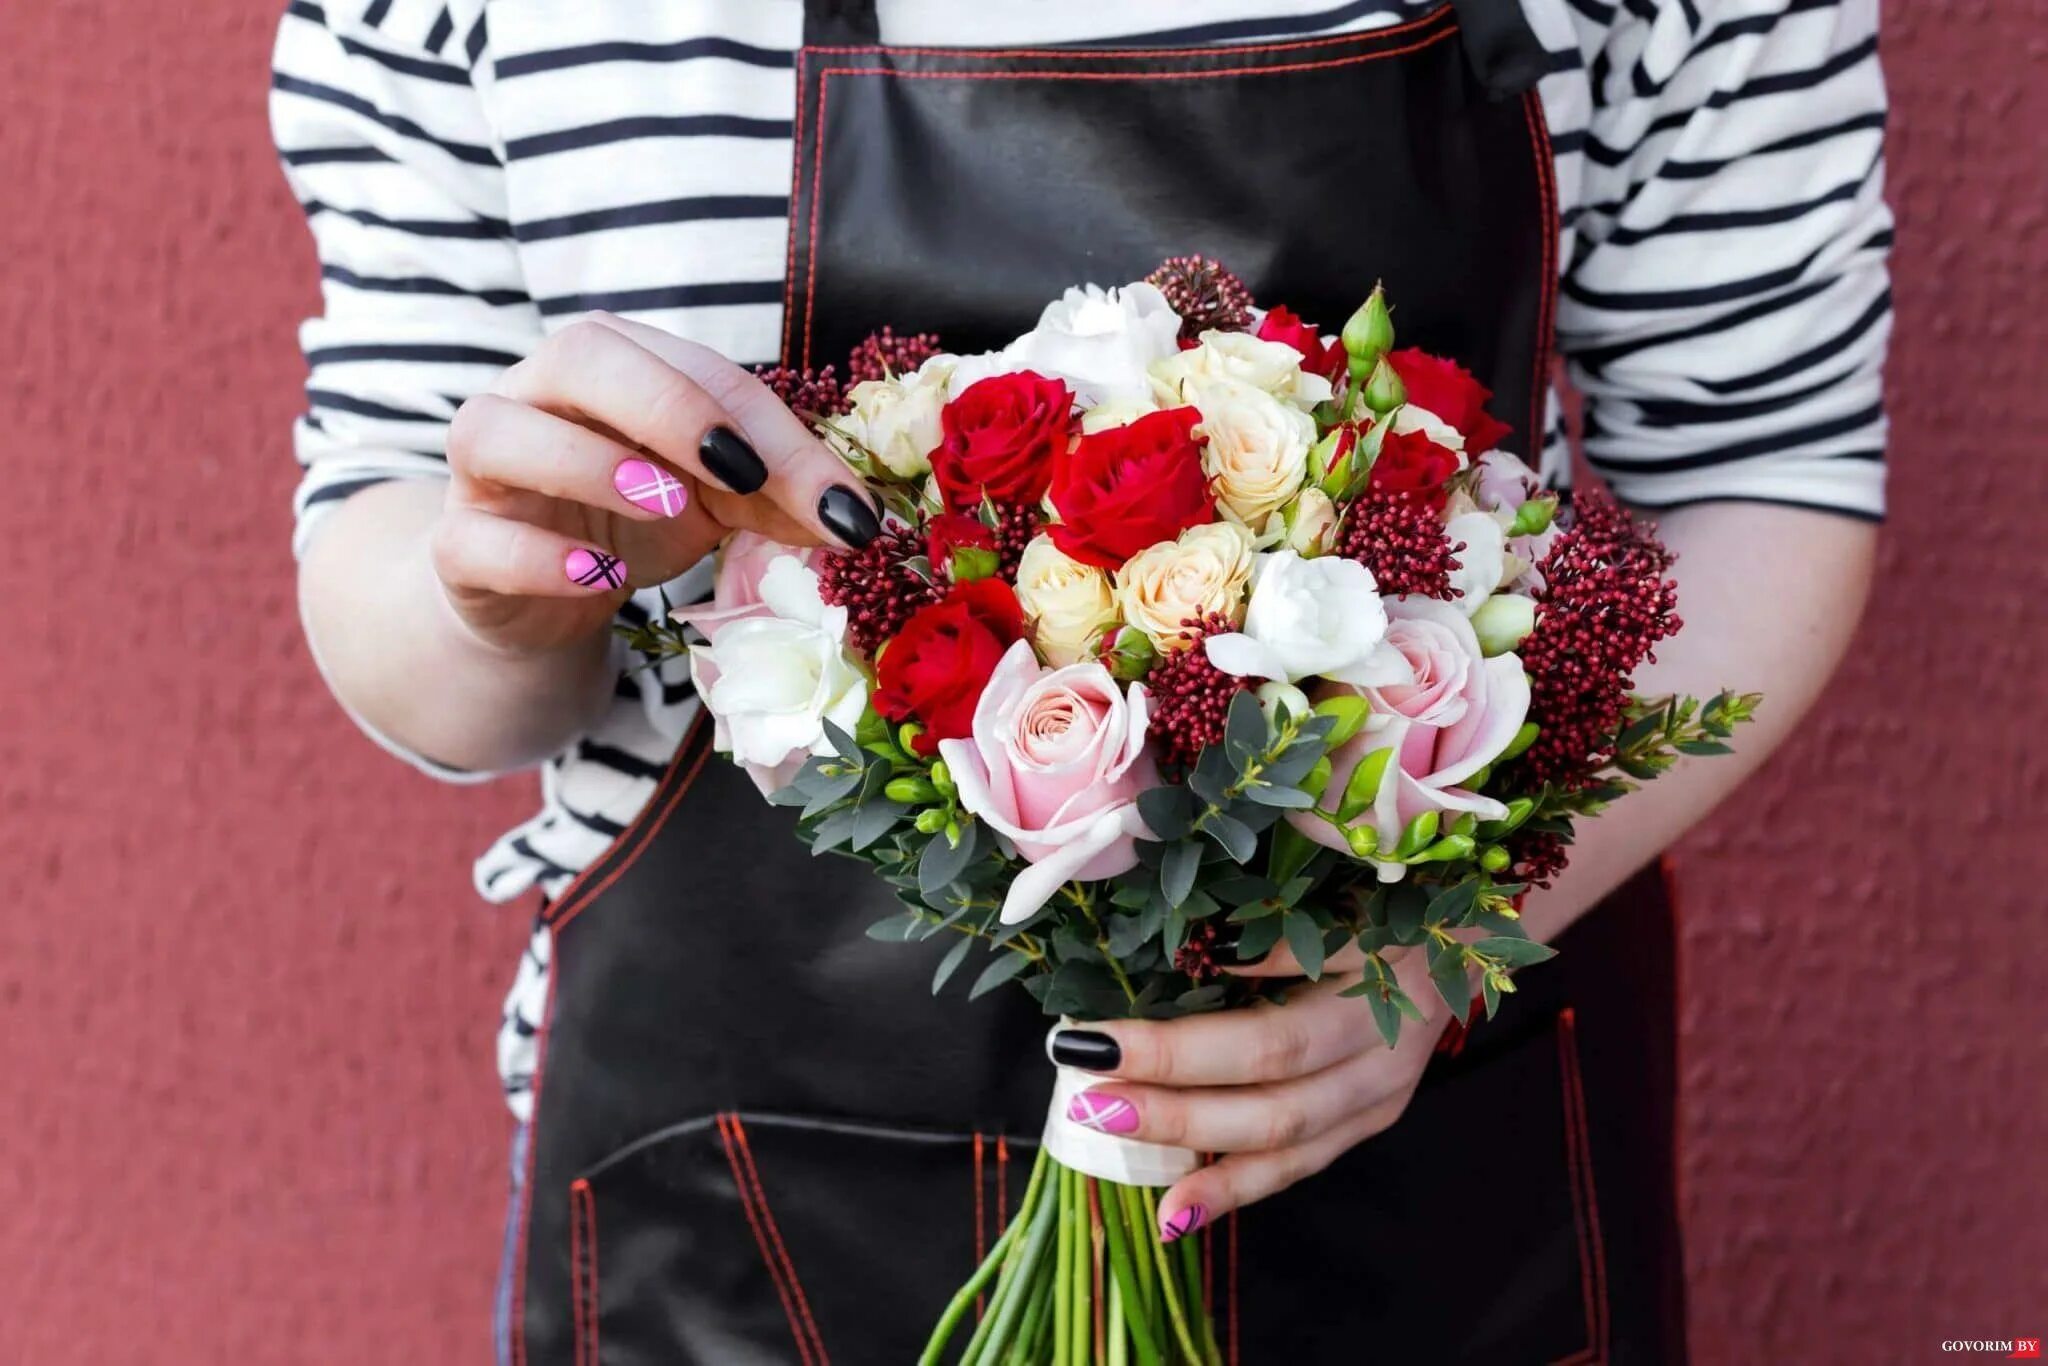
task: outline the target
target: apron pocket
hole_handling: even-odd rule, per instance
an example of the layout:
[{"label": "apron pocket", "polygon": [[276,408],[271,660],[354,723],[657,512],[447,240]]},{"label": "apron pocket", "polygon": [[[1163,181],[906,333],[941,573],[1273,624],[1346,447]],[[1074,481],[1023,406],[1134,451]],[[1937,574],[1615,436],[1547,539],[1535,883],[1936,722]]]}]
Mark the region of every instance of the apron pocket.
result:
[{"label": "apron pocket", "polygon": [[1605,1357],[1605,1269],[1597,1222],[1597,1194],[1588,1155],[1573,1016],[1568,1010],[1495,1053],[1469,1056],[1426,1078],[1406,1112],[1390,1129],[1347,1152],[1322,1173],[1239,1217],[1235,1317],[1247,1363],[1347,1361],[1358,1352],[1378,1360],[1485,1366],[1597,1363]]},{"label": "apron pocket", "polygon": [[915,1359],[945,1304],[1020,1198],[1033,1150],[987,1136],[927,1132],[782,1116],[720,1114],[658,1131],[613,1154],[572,1183],[569,1199],[576,1366],[747,1366],[897,1364]]}]

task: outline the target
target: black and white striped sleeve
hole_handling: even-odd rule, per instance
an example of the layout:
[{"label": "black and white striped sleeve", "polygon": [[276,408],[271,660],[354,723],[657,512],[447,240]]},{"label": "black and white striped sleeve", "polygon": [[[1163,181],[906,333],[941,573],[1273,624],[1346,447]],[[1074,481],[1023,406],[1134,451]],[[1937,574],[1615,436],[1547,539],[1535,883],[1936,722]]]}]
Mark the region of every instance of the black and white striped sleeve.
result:
[{"label": "black and white striped sleeve", "polygon": [[323,311],[302,325],[301,340],[309,368],[307,409],[295,428],[295,446],[304,474],[295,499],[299,552],[322,514],[357,490],[388,479],[444,476],[446,428],[457,407],[540,341],[541,323],[523,282],[509,226],[502,158],[471,75],[487,42],[480,1],[292,0],[278,33],[270,103],[273,130],[288,179],[308,217],[320,260]]},{"label": "black and white striped sleeve", "polygon": [[1893,223],[1883,198],[1885,94],[1877,57],[1876,0],[1571,0],[1584,28],[1602,30],[1590,69],[1595,106],[1586,148],[1585,209],[1559,307],[1559,339],[1587,404],[1586,451],[1594,467],[1625,500],[1650,508],[1731,499],[1793,504],[1876,520],[1883,515],[1885,421],[1881,372],[1892,317],[1887,265]]}]

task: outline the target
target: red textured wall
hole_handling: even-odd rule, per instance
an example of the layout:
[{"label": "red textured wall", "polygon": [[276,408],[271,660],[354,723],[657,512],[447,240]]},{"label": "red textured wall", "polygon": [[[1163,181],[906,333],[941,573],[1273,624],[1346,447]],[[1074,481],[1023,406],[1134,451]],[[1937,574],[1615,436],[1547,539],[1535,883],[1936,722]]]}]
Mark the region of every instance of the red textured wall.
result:
[{"label": "red textured wall", "polygon": [[[505,1133],[489,1051],[500,987],[522,936],[521,912],[487,913],[467,892],[467,861],[527,793],[442,789],[410,775],[357,739],[320,690],[296,633],[288,552],[286,429],[301,376],[290,329],[315,296],[304,232],[271,163],[261,97],[275,4],[214,0],[161,5],[24,1],[0,7],[0,623],[0,860],[13,894],[0,934],[0,1363],[435,1362],[483,1359]],[[2048,781],[2038,715],[2048,668],[2048,450],[2048,221],[2043,186],[2045,0],[1902,0],[1889,6],[1901,234],[1895,504],[1883,589],[1830,710],[1753,795],[1686,846],[1687,1190],[1699,1356],[1703,1363],[1936,1361],[1941,1338],[2048,1333],[2048,1014],[2036,982],[2048,884]]]}]

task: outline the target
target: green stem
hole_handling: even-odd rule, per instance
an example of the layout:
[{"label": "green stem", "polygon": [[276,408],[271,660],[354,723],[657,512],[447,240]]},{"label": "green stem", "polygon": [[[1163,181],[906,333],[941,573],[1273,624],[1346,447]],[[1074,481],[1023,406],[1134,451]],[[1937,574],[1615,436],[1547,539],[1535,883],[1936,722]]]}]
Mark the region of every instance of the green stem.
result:
[{"label": "green stem", "polygon": [[1203,1361],[1203,1354],[1197,1346],[1181,1301],[1181,1295],[1168,1249],[1159,1239],[1157,1233],[1157,1196],[1151,1188],[1141,1191],[1142,1206],[1147,1217],[1147,1231],[1139,1236],[1151,1246],[1166,1309],[1180,1347],[1192,1364]]},{"label": "green stem", "polygon": [[1136,1187],[1119,1185],[1116,1192],[1124,1215],[1124,1228],[1137,1274],[1148,1320],[1155,1323],[1159,1321],[1158,1288],[1152,1259],[1146,1244],[1148,1238],[1142,1198]]},{"label": "green stem", "polygon": [[1076,1274],[1074,1283],[1073,1340],[1073,1366],[1102,1366],[1094,1354],[1094,1289],[1097,1269],[1101,1260],[1100,1231],[1091,1212],[1087,1178],[1077,1171],[1073,1175],[1073,1193],[1078,1217]]},{"label": "green stem", "polygon": [[968,1310],[998,1272],[1015,1237],[1018,1226],[1014,1223],[1000,1235],[968,1282],[960,1288],[948,1305],[919,1359],[919,1366],[937,1366],[945,1347]]},{"label": "green stem", "polygon": [[1201,1331],[1203,1352],[1200,1359],[1209,1366],[1220,1366],[1220,1353],[1214,1334],[1213,1314],[1206,1298],[1201,1272],[1201,1255],[1196,1238],[1185,1235],[1176,1245],[1187,1304]]},{"label": "green stem", "polygon": [[1023,1201],[1004,1237],[1008,1245],[994,1293],[976,1329],[959,1359],[958,1366],[993,1366],[993,1362],[985,1353],[1000,1350],[1001,1339],[994,1333],[999,1310],[1019,1295],[1019,1281],[1029,1241],[1028,1232],[1035,1218],[1047,1168],[1050,1164],[1049,1154],[1042,1146],[1035,1161]]},{"label": "green stem", "polygon": [[[1097,1186],[1102,1196],[1103,1222],[1114,1281],[1118,1293],[1112,1297],[1111,1304],[1121,1322],[1125,1325],[1142,1366],[1161,1366],[1161,1355],[1156,1336],[1144,1314],[1143,1284],[1137,1270],[1129,1243],[1119,1187],[1113,1183],[1101,1183]],[[1113,1330],[1109,1335],[1112,1344],[1118,1343],[1125,1334]]]},{"label": "green stem", "polygon": [[1061,1166],[1057,1171],[1058,1191],[1058,1239],[1053,1293],[1054,1303],[1054,1343],[1053,1366],[1084,1366],[1073,1361],[1071,1355],[1072,1285],[1076,1260],[1074,1253],[1078,1224],[1071,1191],[1074,1173]]},{"label": "green stem", "polygon": [[1042,1308],[1042,1298],[1031,1293],[1039,1283],[1040,1265],[1055,1226],[1055,1201],[1041,1201],[1031,1214],[1030,1230],[1018,1262],[1007,1271],[1012,1293],[1001,1297],[1001,1306],[992,1304],[982,1326],[990,1329],[987,1352],[1008,1354],[1009,1346],[1015,1342],[1027,1310]]},{"label": "green stem", "polygon": [[1124,1296],[1118,1282],[1113,1278],[1107,1288],[1107,1315],[1106,1338],[1108,1366],[1128,1366],[1130,1337],[1126,1330]]}]

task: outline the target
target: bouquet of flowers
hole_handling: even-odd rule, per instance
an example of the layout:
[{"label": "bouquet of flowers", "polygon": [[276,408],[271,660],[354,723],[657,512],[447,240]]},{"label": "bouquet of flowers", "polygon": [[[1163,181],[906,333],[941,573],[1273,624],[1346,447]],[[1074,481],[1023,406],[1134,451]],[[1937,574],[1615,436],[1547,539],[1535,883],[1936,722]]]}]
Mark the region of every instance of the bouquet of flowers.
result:
[{"label": "bouquet of flowers", "polygon": [[[1228,972],[1285,945],[1310,979],[1349,943],[1365,954],[1355,994],[1390,1044],[1423,1009],[1397,985],[1390,958],[1420,952],[1455,1019],[1496,1009],[1516,970],[1551,956],[1519,926],[1519,896],[1564,867],[1574,824],[1689,754],[1719,754],[1756,697],[1638,698],[1630,675],[1679,624],[1667,550],[1608,497],[1582,494],[1568,510],[1497,444],[1509,430],[1486,412],[1490,392],[1454,361],[1396,347],[1390,308],[1377,288],[1333,338],[1278,305],[1257,310],[1243,284],[1212,261],[1178,257],[1141,283],[1072,289],[1001,352],[954,356],[931,337],[878,333],[837,373],[773,371],[765,376],[862,477],[887,513],[885,534],[857,552],[796,551],[743,532],[725,545],[714,601],[639,640],[652,651],[686,649],[720,749],[746,768],[813,849],[858,857],[897,890],[906,909],[868,931],[882,940],[950,942],[933,975],[935,992],[971,967],[971,997],[1015,980],[1052,1016],[1158,1018],[1237,1007],[1284,988]],[[1192,1240],[1159,1223],[1158,1192],[1199,1165],[1197,1153],[1127,1140],[1083,1095],[1088,1075],[1062,1069],[1028,1192],[1010,1225],[945,1312],[923,1360],[939,1362],[979,1297],[986,1305],[959,1362],[1218,1362]]]}]

